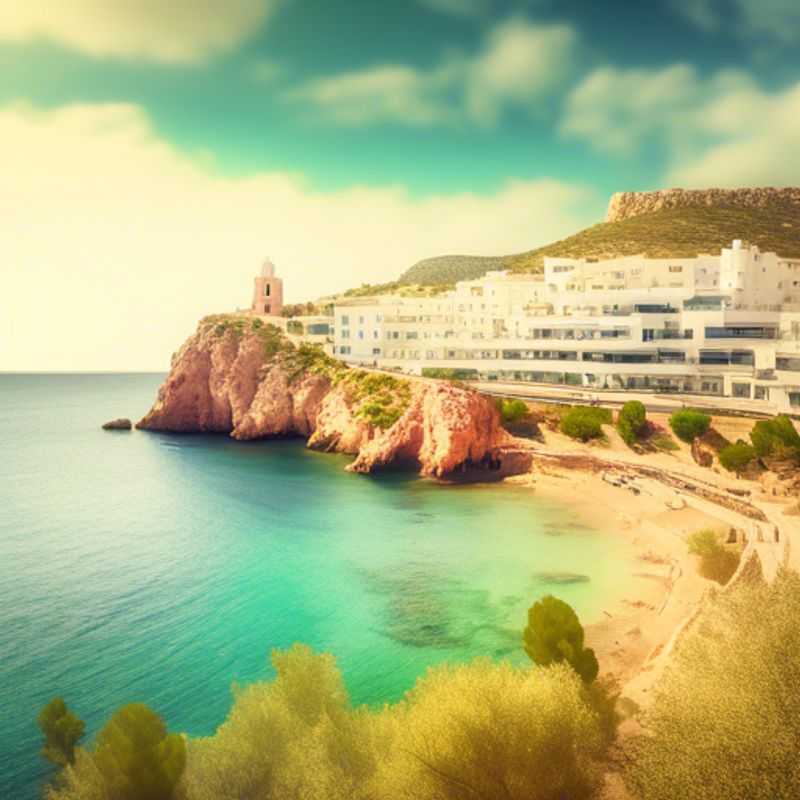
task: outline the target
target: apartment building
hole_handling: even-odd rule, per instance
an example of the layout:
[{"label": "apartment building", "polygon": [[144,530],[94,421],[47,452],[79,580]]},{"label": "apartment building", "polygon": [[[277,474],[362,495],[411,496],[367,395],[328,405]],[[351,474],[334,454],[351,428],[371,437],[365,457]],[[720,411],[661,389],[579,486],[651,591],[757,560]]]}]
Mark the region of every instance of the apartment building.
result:
[{"label": "apartment building", "polygon": [[354,299],[337,304],[334,311],[334,354],[352,363],[369,363],[417,374],[444,369],[464,378],[573,386],[587,388],[691,393],[761,400],[773,410],[800,413],[800,258],[785,258],[736,241],[718,255],[702,255],[688,259],[652,259],[636,256],[604,260],[545,258],[544,274],[538,276],[493,272],[477,280],[460,282],[452,292],[432,298],[377,297]]}]

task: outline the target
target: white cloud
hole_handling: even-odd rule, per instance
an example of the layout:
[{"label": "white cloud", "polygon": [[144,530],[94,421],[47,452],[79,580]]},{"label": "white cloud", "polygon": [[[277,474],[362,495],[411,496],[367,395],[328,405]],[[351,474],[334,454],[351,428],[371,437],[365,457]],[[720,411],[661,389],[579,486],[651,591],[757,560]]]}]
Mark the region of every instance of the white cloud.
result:
[{"label": "white cloud", "polygon": [[743,38],[755,38],[762,37],[786,44],[796,44],[800,38],[800,4],[795,0],[673,0],[673,6],[697,27],[707,31],[732,33]]},{"label": "white cloud", "polygon": [[140,58],[164,62],[196,62],[215,54],[229,50],[256,32],[282,0],[225,0],[224,4],[211,0],[54,0],[24,0],[24,2],[6,3],[0,14],[0,41],[24,42],[42,38],[95,57]]},{"label": "white cloud", "polygon": [[285,280],[288,301],[304,300],[363,283],[389,280],[421,258],[446,253],[500,254],[524,250],[564,236],[593,220],[597,200],[585,189],[552,181],[510,181],[488,197],[469,193],[413,198],[401,187],[355,187],[333,192],[315,192],[298,176],[271,172],[240,178],[215,176],[202,162],[179,153],[158,137],[141,108],[131,105],[76,105],[45,112],[14,104],[0,109],[0,151],[15,154],[4,163],[0,218],[13,236],[0,237],[0,369],[133,369],[166,368],[170,354],[192,330],[199,316],[249,305],[253,276],[265,255],[273,258]]},{"label": "white cloud", "polygon": [[576,50],[577,37],[573,29],[566,25],[536,25],[517,19],[500,24],[490,33],[484,51],[467,67],[466,76],[467,107],[475,120],[493,121],[505,105],[529,106],[533,104],[535,100],[559,86],[572,67]]},{"label": "white cloud", "polygon": [[292,100],[310,103],[330,120],[340,124],[363,124],[398,121],[408,125],[428,125],[446,122],[454,118],[453,112],[441,101],[439,93],[446,89],[450,79],[447,71],[425,73],[404,65],[387,65],[367,70],[340,74],[329,78],[316,79],[287,95]]},{"label": "white cloud", "polygon": [[571,92],[567,100],[560,130],[564,136],[586,140],[594,149],[623,156],[634,156],[646,144],[658,144],[667,163],[666,183],[697,187],[710,186],[786,185],[800,182],[800,84],[781,92],[772,93],[761,89],[746,72],[727,70],[703,78],[691,66],[679,64],[659,70],[622,70],[606,68],[596,70]]},{"label": "white cloud", "polygon": [[469,120],[484,125],[493,125],[506,107],[535,108],[536,101],[548,95],[563,82],[574,65],[577,37],[573,29],[566,25],[537,25],[521,19],[513,19],[498,25],[490,31],[480,51],[472,57],[451,53],[434,67],[426,70],[403,65],[384,65],[313,80],[286,96],[294,102],[305,102],[334,122],[345,124],[365,124],[391,121],[409,125],[443,124]]},{"label": "white cloud", "polygon": [[668,182],[693,188],[713,185],[726,187],[745,186],[797,186],[800,182],[800,82],[788,90],[771,95],[757,91],[723,98],[709,106],[705,125],[721,136],[721,140],[705,148],[702,153],[682,163],[675,161],[668,175]]}]

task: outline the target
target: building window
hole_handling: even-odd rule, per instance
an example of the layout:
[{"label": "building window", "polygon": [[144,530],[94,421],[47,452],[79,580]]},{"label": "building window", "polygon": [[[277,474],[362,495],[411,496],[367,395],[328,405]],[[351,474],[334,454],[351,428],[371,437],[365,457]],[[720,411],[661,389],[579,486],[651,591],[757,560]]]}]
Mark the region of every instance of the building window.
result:
[{"label": "building window", "polygon": [[341,318],[341,325],[344,326],[348,326],[349,324],[349,316],[344,314]]},{"label": "building window", "polygon": [[271,284],[267,283],[265,286],[265,297],[269,297],[271,293]]},{"label": "building window", "polygon": [[756,386],[754,389],[754,393],[755,399],[760,400],[768,400],[768,387],[762,386]]},{"label": "building window", "polygon": [[669,272],[672,273],[681,273],[683,270],[683,266],[676,265],[674,266],[670,266],[669,268]]},{"label": "building window", "polygon": [[792,407],[800,407],[800,392],[789,392],[788,394],[789,398],[789,402]]},{"label": "building window", "polygon": [[349,339],[350,337],[350,333],[349,329],[342,329],[340,333],[342,339]]},{"label": "building window", "polygon": [[733,398],[744,398],[749,399],[751,396],[751,385],[748,383],[735,383],[735,381],[732,385]]}]

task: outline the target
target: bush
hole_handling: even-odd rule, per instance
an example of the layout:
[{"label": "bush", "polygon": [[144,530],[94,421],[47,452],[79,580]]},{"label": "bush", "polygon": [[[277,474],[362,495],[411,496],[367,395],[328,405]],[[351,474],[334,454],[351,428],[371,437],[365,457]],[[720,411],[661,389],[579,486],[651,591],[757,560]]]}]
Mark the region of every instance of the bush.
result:
[{"label": "bush", "polygon": [[690,553],[700,557],[700,574],[709,579],[714,580],[721,584],[726,584],[734,574],[739,564],[740,556],[723,545],[714,531],[709,529],[704,529],[691,535],[688,540],[688,548]]},{"label": "bush", "polygon": [[790,418],[784,415],[779,415],[773,419],[758,421],[754,426],[750,436],[755,452],[759,457],[776,456],[790,456],[797,457],[800,452],[800,437]]},{"label": "bush", "polygon": [[645,431],[647,427],[646,410],[644,404],[639,401],[628,401],[623,406],[618,415],[617,426],[618,431],[623,441],[630,446],[636,442]]},{"label": "bush", "polygon": [[498,398],[496,404],[502,420],[503,424],[513,423],[523,419],[530,414],[527,404],[523,400],[508,398]]},{"label": "bush", "polygon": [[554,663],[567,662],[586,683],[591,683],[596,678],[598,671],[598,663],[593,650],[589,648],[584,648],[584,631],[574,610],[566,603],[552,596],[547,596],[530,607],[528,614],[528,624],[523,633],[525,651],[534,663],[541,666],[547,666]]},{"label": "bush", "polygon": [[423,377],[449,380],[472,381],[478,380],[479,374],[477,370],[473,369],[445,368],[441,368],[423,367],[421,373]]},{"label": "bush", "polygon": [[683,441],[690,444],[698,437],[706,433],[710,427],[711,417],[703,412],[693,409],[683,409],[672,414],[669,419],[670,426],[677,437]]},{"label": "bush", "polygon": [[[454,800],[464,798],[504,798],[508,800],[551,800],[562,797],[587,800],[599,789],[602,777],[599,762],[615,733],[614,697],[598,684],[587,687],[566,663],[531,670],[480,658],[466,665],[433,667],[399,703],[375,709],[352,707],[333,656],[314,654],[307,646],[295,645],[289,651],[272,653],[276,679],[234,690],[234,703],[227,719],[210,738],[188,739],[186,767],[176,794],[183,800],[240,800],[244,798],[324,798],[328,800]],[[49,792],[49,800],[117,800],[122,796],[106,789],[95,759],[79,749],[75,767],[66,770],[60,787]],[[142,793],[141,800],[148,800],[155,795]]]},{"label": "bush", "polygon": [[38,725],[44,736],[45,740],[41,753],[44,758],[57,765],[62,766],[74,763],[75,757],[75,747],[78,741],[84,735],[85,723],[70,711],[61,697],[56,697],[47,704],[39,714],[37,719]]},{"label": "bush", "polygon": [[719,459],[721,464],[726,470],[734,472],[738,475],[752,461],[756,458],[756,452],[754,447],[741,440],[722,448],[719,453]]},{"label": "bush", "polygon": [[642,800],[785,800],[800,797],[800,764],[797,747],[800,736],[800,636],[800,577],[795,573],[782,572],[771,587],[761,582],[739,584],[711,601],[677,647],[660,683],[656,685],[653,705],[643,721],[646,732],[632,753],[628,777],[634,795]]},{"label": "bush", "polygon": [[396,743],[381,784],[381,798],[413,798],[417,800],[465,800],[469,798],[504,798],[508,800],[581,800],[596,796],[601,778],[598,764],[606,745],[598,715],[580,679],[565,663],[532,671],[514,667],[506,662],[495,664],[488,660],[477,660],[465,665],[436,667],[425,676],[409,694],[404,708],[400,710]]},{"label": "bush", "polygon": [[563,414],[560,424],[560,431],[569,437],[585,441],[603,436],[602,424],[612,424],[612,415],[610,410],[598,407],[580,406],[572,406]]},{"label": "bush", "polygon": [[178,734],[168,734],[162,718],[144,704],[132,703],[119,709],[98,735],[94,762],[105,783],[109,796],[117,800],[171,800],[186,763],[186,749],[184,739]]}]

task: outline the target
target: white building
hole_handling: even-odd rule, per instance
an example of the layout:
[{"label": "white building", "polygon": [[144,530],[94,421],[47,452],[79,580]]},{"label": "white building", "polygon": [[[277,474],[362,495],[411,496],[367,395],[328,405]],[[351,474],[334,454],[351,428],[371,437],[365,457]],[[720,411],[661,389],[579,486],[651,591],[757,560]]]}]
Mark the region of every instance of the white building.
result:
[{"label": "white building", "polygon": [[766,409],[800,413],[800,259],[783,258],[737,242],[717,256],[703,255],[689,259],[648,259],[638,256],[606,260],[546,258],[543,276],[491,272],[480,279],[458,283],[454,291],[432,298],[373,297],[344,301],[335,306],[334,353],[342,359],[423,374],[427,370],[443,370],[465,378],[646,391],[672,391],[763,400]]}]

